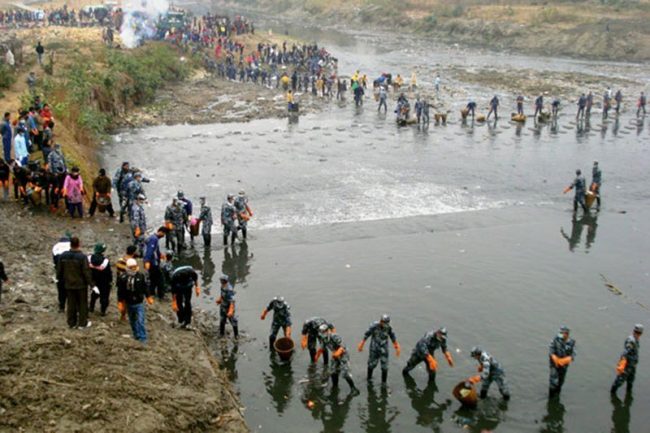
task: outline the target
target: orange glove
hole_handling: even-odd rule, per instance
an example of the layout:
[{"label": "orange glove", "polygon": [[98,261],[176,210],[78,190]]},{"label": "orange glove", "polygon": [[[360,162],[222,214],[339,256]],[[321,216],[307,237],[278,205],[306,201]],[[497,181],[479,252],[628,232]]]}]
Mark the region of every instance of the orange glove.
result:
[{"label": "orange glove", "polygon": [[357,348],[359,352],[362,352],[365,344],[365,340],[363,340],[358,344]]},{"label": "orange glove", "polygon": [[329,331],[333,334],[337,333],[336,332],[336,328],[333,328]]},{"label": "orange glove", "polygon": [[476,375],[471,377],[467,379],[467,381],[473,384],[476,384],[480,382],[481,380],[481,379],[480,375]]},{"label": "orange glove", "polygon": [[483,366],[481,363],[478,367],[477,371],[480,372],[484,371],[483,370]]},{"label": "orange glove", "polygon": [[139,227],[136,227],[134,231],[134,234],[136,238],[140,237],[141,231]]},{"label": "orange glove", "polygon": [[454,367],[454,361],[452,357],[450,352],[446,351],[448,352],[444,352],[444,355],[450,367]]},{"label": "orange glove", "polygon": [[430,370],[434,372],[437,371],[437,362],[435,358],[429,354],[427,354],[425,360],[426,358],[426,361]]},{"label": "orange glove", "polygon": [[325,351],[321,348],[322,349],[318,349],[315,356],[315,362],[317,362],[320,357],[324,352]]},{"label": "orange glove", "polygon": [[567,187],[563,190],[563,192],[564,194],[568,193],[572,188],[571,186]]},{"label": "orange glove", "polygon": [[154,304],[154,300],[153,296],[150,296],[146,298],[146,300],[149,305],[153,305]]},{"label": "orange glove", "polygon": [[216,301],[216,302],[219,306],[223,301],[223,298],[221,297],[219,297]]},{"label": "orange glove", "polygon": [[401,353],[401,348],[398,342],[396,340],[393,344],[394,347],[396,352],[396,356],[399,357]]},{"label": "orange glove", "polygon": [[616,370],[618,375],[624,374],[627,364],[627,359],[623,357],[624,358],[621,358],[617,366]]},{"label": "orange glove", "polygon": [[346,350],[342,347],[340,347],[335,351],[333,353],[333,355],[332,355],[334,359],[337,359],[344,355],[345,351]]},{"label": "orange glove", "polygon": [[552,353],[551,358],[552,361],[556,367],[560,367],[560,360],[558,356]]},{"label": "orange glove", "polygon": [[197,297],[200,295],[201,291],[200,287],[201,286],[197,285],[195,287],[195,293]]},{"label": "orange glove", "polygon": [[228,318],[232,318],[234,314],[235,308],[234,303],[231,303],[228,310],[227,315]]},{"label": "orange glove", "polygon": [[168,221],[167,222],[166,220],[165,225],[169,230],[173,230],[174,226],[172,222]]},{"label": "orange glove", "polygon": [[307,347],[308,341],[308,336],[306,335],[302,335],[301,344],[301,349],[303,350]]},{"label": "orange glove", "polygon": [[145,270],[149,270],[151,266],[150,262],[145,262],[144,265]]},{"label": "orange glove", "polygon": [[287,326],[284,330],[285,337],[290,338],[291,336],[291,326]]},{"label": "orange glove", "polygon": [[573,360],[571,356],[567,356],[567,357],[560,358],[558,361],[560,367],[565,367],[571,364],[572,360]]},{"label": "orange glove", "polygon": [[172,304],[171,302],[172,309],[174,312],[178,312],[179,308],[178,307],[177,300],[175,295],[173,295],[172,298]]},{"label": "orange glove", "polygon": [[119,301],[117,305],[118,310],[123,316],[126,312],[126,306],[124,302],[125,301]]},{"label": "orange glove", "polygon": [[260,317],[261,320],[265,320],[266,316],[268,312],[268,310],[266,309],[264,309]]}]

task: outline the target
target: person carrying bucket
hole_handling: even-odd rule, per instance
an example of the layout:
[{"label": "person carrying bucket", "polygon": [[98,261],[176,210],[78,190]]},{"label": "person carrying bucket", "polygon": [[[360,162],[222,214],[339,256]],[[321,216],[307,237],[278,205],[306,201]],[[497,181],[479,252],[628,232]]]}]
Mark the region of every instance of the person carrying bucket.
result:
[{"label": "person carrying bucket", "polygon": [[284,297],[274,297],[263,311],[259,319],[264,320],[269,312],[273,310],[273,319],[271,325],[271,329],[269,337],[269,346],[270,350],[273,350],[277,334],[282,327],[285,338],[291,338],[291,326],[292,324],[291,320],[290,305],[284,301]]}]

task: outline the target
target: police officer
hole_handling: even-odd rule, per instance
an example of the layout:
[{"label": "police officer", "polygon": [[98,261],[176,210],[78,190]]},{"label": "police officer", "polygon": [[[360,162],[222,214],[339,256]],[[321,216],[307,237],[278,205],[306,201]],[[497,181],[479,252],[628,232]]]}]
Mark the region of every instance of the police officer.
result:
[{"label": "police officer", "polygon": [[212,212],[210,207],[206,205],[206,197],[200,197],[200,206],[199,220],[202,224],[201,231],[205,246],[210,246],[211,242],[211,228],[213,224]]},{"label": "police officer", "polygon": [[146,199],[144,195],[140,194],[137,198],[135,203],[132,205],[131,214],[131,223],[130,221],[134,242],[134,244],[138,249],[139,254],[141,258],[144,252],[145,240],[145,235],[147,228],[146,216],[143,205]]},{"label": "police officer", "polygon": [[312,317],[304,322],[302,330],[301,348],[303,349],[308,348],[310,356],[311,362],[315,364],[317,351],[316,346],[320,341],[320,351],[322,352],[324,365],[328,365],[329,355],[323,340],[322,336],[329,332],[336,333],[335,327],[331,323],[324,319],[319,317]]},{"label": "police officer", "polygon": [[237,234],[237,229],[235,223],[237,213],[234,204],[234,196],[231,194],[229,194],[225,202],[223,203],[221,211],[221,220],[223,227],[223,244],[227,246],[228,240],[228,236],[231,235],[231,243],[234,245]]},{"label": "police officer", "polygon": [[190,266],[181,266],[174,270],[171,275],[172,308],[177,314],[179,324],[181,328],[186,329],[190,328],[192,317],[192,310],[191,306],[192,290],[194,288],[197,298],[200,294],[200,287],[198,281],[198,275],[194,269]]},{"label": "police officer", "polygon": [[227,321],[229,321],[233,329],[234,338],[238,338],[238,320],[235,314],[235,292],[229,281],[229,277],[223,273],[220,278],[220,296],[216,302],[220,307],[220,319],[219,330],[220,336],[225,336],[225,326]]},{"label": "police officer", "polygon": [[170,234],[166,240],[166,247],[168,248],[175,249],[179,255],[184,246],[184,235],[186,215],[185,211],[181,203],[177,198],[173,198],[171,204],[166,207],[165,214],[165,221],[166,225],[170,231]]},{"label": "police officer", "polygon": [[[127,206],[131,206],[137,199],[139,195],[146,195],[142,183],[143,179],[141,171],[135,171],[133,174],[133,178],[129,181],[126,188],[127,190]],[[132,215],[129,215],[129,218],[132,218]]]},{"label": "police officer", "polygon": [[120,222],[124,222],[124,216],[127,212],[131,212],[127,205],[127,189],[126,191],[127,181],[132,175],[130,168],[130,165],[128,161],[124,161],[119,169],[115,173],[113,177],[113,187],[118,193],[119,200],[120,206]]},{"label": "police officer", "polygon": [[577,120],[580,116],[584,117],[587,101],[586,94],[582,93],[578,101],[577,106],[578,104],[578,109],[576,117]]},{"label": "police officer", "polygon": [[434,356],[435,350],[439,348],[443,353],[449,365],[453,368],[454,362],[451,354],[447,349],[447,331],[445,327],[441,327],[436,331],[429,331],[419,340],[414,348],[408,361],[402,372],[406,376],[412,369],[420,363],[425,361],[429,375],[429,380],[434,382],[437,370],[437,362]]},{"label": "police officer", "polygon": [[[339,378],[341,373],[350,387],[351,392],[356,395],[359,392],[355,385],[350,371],[349,356],[348,352],[342,341],[341,337],[335,333],[325,333],[323,337],[325,345],[332,353],[333,363],[331,372],[332,388],[338,388]],[[317,354],[316,360],[317,362],[319,354]]]},{"label": "police officer", "polygon": [[537,119],[537,114],[542,114],[543,106],[543,96],[541,93],[535,100],[535,107],[534,118]]},{"label": "police officer", "polygon": [[242,231],[243,240],[247,238],[247,225],[248,221],[252,216],[253,214],[248,204],[248,199],[244,190],[241,190],[238,195],[234,202],[234,204],[237,214],[238,226],[238,230]]},{"label": "police officer", "polygon": [[480,347],[473,347],[471,351],[471,357],[477,360],[479,364],[478,370],[480,374],[469,378],[468,381],[475,384],[481,382],[480,398],[482,399],[486,398],[490,386],[492,382],[496,382],[503,397],[506,401],[510,399],[510,394],[504,371],[498,361],[487,352],[483,351]]},{"label": "police officer", "polygon": [[563,385],[568,368],[575,358],[575,341],[569,337],[570,331],[567,326],[562,326],[557,334],[551,342],[549,348],[549,365],[550,369],[549,386],[549,397],[552,397],[560,393]]},{"label": "police officer", "polygon": [[283,297],[274,297],[263,311],[259,319],[264,320],[269,312],[273,311],[273,316],[269,338],[269,348],[273,350],[274,345],[278,331],[282,328],[285,337],[290,338],[291,334],[291,327],[292,323],[291,320],[290,305],[286,303]]},{"label": "police officer", "polygon": [[571,185],[565,188],[564,193],[566,193],[575,188],[575,192],[573,205],[574,209],[574,213],[576,213],[579,205],[580,205],[585,213],[588,211],[586,207],[585,200],[586,188],[585,184],[585,180],[581,173],[581,169],[576,169],[576,177]]},{"label": "police officer", "polygon": [[640,343],[640,338],[644,330],[643,324],[636,324],[633,330],[633,334],[626,339],[624,345],[624,349],[616,369],[617,371],[617,376],[611,388],[610,393],[615,394],[620,386],[625,382],[627,382],[627,392],[630,393],[632,389],[635,377],[637,363],[638,363]]},{"label": "police officer", "polygon": [[367,371],[367,380],[371,382],[373,372],[379,362],[381,362],[382,376],[382,383],[386,384],[388,372],[388,357],[389,353],[388,346],[388,340],[390,337],[396,352],[396,356],[400,357],[401,349],[394,332],[390,324],[390,315],[384,314],[379,321],[373,322],[365,333],[363,339],[358,346],[358,351],[362,352],[367,339],[371,337],[371,343],[368,360]]},{"label": "police officer", "polygon": [[601,197],[600,192],[602,181],[602,173],[599,167],[598,161],[594,161],[592,171],[592,181],[590,189],[596,196],[596,201],[597,203],[596,210],[600,210],[601,202]]}]

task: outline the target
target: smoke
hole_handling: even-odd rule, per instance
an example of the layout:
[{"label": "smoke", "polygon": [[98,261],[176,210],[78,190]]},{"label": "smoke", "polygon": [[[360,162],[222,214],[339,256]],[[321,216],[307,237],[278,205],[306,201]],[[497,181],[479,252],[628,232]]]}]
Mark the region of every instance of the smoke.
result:
[{"label": "smoke", "polygon": [[128,48],[134,48],[141,44],[146,39],[154,38],[156,31],[156,24],[161,16],[163,16],[169,9],[169,0],[128,0],[124,3],[123,10],[124,15],[120,35],[124,45]]}]

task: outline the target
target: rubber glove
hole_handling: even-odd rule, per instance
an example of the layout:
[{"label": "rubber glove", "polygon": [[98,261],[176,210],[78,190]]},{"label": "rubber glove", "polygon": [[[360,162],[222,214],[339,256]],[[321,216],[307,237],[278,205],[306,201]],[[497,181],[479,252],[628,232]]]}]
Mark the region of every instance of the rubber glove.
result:
[{"label": "rubber glove", "polygon": [[301,349],[303,350],[307,347],[308,341],[308,336],[306,335],[302,335],[301,344]]},{"label": "rubber glove", "polygon": [[455,364],[450,352],[446,351],[448,352],[444,352],[444,355],[450,367],[454,367]]},{"label": "rubber glove", "polygon": [[393,344],[394,347],[396,352],[396,356],[399,357],[401,353],[401,348],[398,342],[396,340]]},{"label": "rubber glove", "polygon": [[363,340],[358,344],[357,348],[359,352],[362,352],[365,344],[365,340]]},{"label": "rubber glove", "polygon": [[627,359],[625,358],[621,358],[617,366],[616,370],[618,375],[620,375],[624,374],[627,364]]}]

